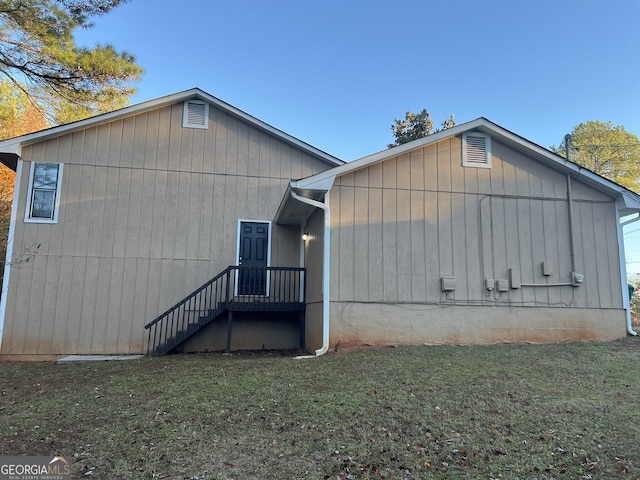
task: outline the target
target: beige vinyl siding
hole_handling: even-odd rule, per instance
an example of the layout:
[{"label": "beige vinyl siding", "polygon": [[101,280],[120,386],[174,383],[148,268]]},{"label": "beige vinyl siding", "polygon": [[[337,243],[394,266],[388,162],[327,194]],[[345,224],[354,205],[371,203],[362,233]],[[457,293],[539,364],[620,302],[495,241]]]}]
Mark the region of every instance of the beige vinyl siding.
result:
[{"label": "beige vinyl siding", "polygon": [[[332,223],[332,302],[423,303],[461,305],[494,305],[618,309],[622,307],[614,199],[573,179],[577,270],[585,275],[585,283],[578,287],[525,287],[500,294],[485,291],[484,278],[509,279],[509,268],[520,268],[522,283],[562,283],[570,281],[571,267],[566,176],[494,140],[491,169],[461,167],[461,140],[453,137],[337,178],[331,193]],[[440,291],[441,276],[455,276],[456,290],[448,294]],[[554,273],[550,277],[543,276],[540,264],[545,260],[553,261]]]},{"label": "beige vinyl siding", "polygon": [[[221,111],[211,107],[209,129],[182,128],[182,103],[96,126],[23,148],[23,172],[28,172],[31,161],[64,163],[59,224],[25,224],[23,220],[29,176],[22,174],[13,258],[22,256],[30,247],[41,245],[33,259],[11,270],[2,354],[132,353],[145,351],[144,325],[236,260],[238,219],[272,221],[290,179],[307,176],[328,168],[327,164]],[[299,266],[299,229],[272,224],[272,266]]]}]

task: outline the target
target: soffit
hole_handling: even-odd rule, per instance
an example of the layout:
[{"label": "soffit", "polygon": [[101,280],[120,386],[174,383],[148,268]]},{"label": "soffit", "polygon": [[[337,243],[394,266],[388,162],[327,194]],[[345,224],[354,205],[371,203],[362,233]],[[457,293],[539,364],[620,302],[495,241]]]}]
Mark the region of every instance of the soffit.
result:
[{"label": "soffit", "polygon": [[315,209],[317,207],[298,201],[291,196],[292,191],[302,197],[317,201],[323,201],[327,190],[318,190],[294,188],[289,185],[274,219],[275,223],[282,225],[304,225]]}]

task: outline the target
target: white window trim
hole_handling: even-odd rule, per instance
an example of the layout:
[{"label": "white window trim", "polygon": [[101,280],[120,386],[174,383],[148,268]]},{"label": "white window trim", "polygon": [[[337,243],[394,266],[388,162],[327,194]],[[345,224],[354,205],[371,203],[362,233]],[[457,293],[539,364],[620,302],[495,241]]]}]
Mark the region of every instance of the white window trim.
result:
[{"label": "white window trim", "polygon": [[[462,166],[464,167],[487,168],[491,168],[492,159],[491,136],[481,133],[474,132],[472,133],[467,133],[463,134],[462,139]],[[469,161],[467,157],[467,137],[483,138],[485,142],[486,148],[486,158],[484,162]]]},{"label": "white window trim", "polygon": [[[58,218],[62,183],[63,169],[63,164],[54,162],[43,162],[31,161],[30,170],[24,220],[25,223],[41,223],[54,224],[58,223]],[[58,166],[58,171],[57,182],[55,192],[53,218],[43,218],[31,217],[31,213],[33,193],[33,180],[36,164],[49,164]]]},{"label": "white window trim", "polygon": [[[209,106],[208,102],[201,101],[197,100],[186,100],[183,105],[183,128],[209,129],[208,128],[209,110]],[[189,122],[189,104],[193,104],[204,105],[204,113],[203,124]]]}]

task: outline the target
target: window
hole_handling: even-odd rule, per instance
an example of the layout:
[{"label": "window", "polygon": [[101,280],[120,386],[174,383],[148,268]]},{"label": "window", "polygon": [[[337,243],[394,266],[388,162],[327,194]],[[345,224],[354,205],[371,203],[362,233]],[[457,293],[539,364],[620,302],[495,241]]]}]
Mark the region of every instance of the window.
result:
[{"label": "window", "polygon": [[205,102],[201,101],[189,100],[184,103],[183,112],[183,127],[188,128],[193,128],[208,129],[208,120],[209,104]]},{"label": "window", "polygon": [[59,202],[63,165],[56,163],[48,163],[32,162],[31,165],[29,181],[29,189],[25,217],[25,222],[52,223],[57,223],[58,216]]},{"label": "window", "polygon": [[487,135],[479,133],[469,133],[463,134],[462,157],[462,165],[466,167],[491,168],[491,138]]}]

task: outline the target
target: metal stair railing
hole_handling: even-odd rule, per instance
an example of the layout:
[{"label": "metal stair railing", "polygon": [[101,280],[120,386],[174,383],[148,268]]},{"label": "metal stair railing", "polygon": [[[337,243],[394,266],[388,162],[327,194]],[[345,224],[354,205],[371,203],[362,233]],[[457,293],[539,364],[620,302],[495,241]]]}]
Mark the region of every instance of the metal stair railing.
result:
[{"label": "metal stair railing", "polygon": [[143,327],[148,330],[147,355],[160,356],[169,352],[230,308],[237,310],[268,311],[302,309],[305,301],[305,269],[300,267],[230,266]]},{"label": "metal stair railing", "polygon": [[228,267],[175,305],[167,310],[145,326],[148,331],[147,355],[157,356],[166,354],[200,329],[225,310],[230,298],[230,272],[232,267]]}]

